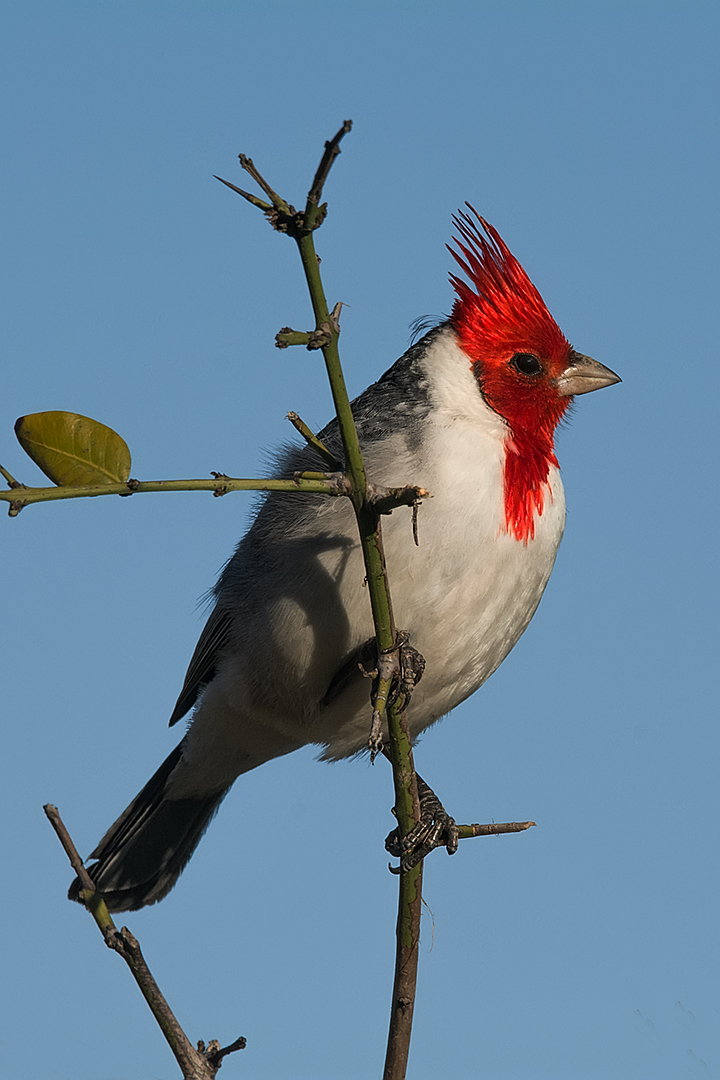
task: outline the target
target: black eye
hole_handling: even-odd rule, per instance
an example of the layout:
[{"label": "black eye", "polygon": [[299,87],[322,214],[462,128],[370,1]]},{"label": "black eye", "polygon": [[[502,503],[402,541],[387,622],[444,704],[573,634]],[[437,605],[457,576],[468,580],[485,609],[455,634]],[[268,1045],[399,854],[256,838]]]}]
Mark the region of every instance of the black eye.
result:
[{"label": "black eye", "polygon": [[513,356],[509,362],[520,374],[531,376],[536,375],[542,372],[542,366],[537,357],[529,353],[518,353]]}]

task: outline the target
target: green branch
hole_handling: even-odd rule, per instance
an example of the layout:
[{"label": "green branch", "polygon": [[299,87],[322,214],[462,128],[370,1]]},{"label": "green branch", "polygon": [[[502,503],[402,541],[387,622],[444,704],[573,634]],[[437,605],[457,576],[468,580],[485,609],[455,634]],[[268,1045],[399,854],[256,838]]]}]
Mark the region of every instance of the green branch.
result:
[{"label": "green branch", "polygon": [[532,821],[526,821],[524,822],[517,822],[463,825],[458,827],[459,839],[463,839],[484,836],[521,832],[537,825]]},{"label": "green branch", "polygon": [[[388,710],[389,677],[383,670],[383,660],[399,671],[399,644],[383,550],[378,493],[369,486],[339,356],[339,307],[330,312],[323,286],[313,235],[324,219],[327,207],[319,202],[329,172],[340,151],[339,143],[352,126],[348,120],[328,143],[307,198],[305,213],[300,213],[278,196],[247,157],[240,155],[240,162],[272,200],[273,211],[264,210],[273,228],[290,235],[297,243],[316,323],[315,331],[307,335],[284,328],[277,340],[279,346],[301,344],[322,349],[344,450],[346,477],[350,485],[350,496],[356,514],[375,629],[380,676],[377,680],[370,740],[371,749],[375,752],[384,714],[389,711],[389,752],[393,769],[397,816],[401,837],[409,834],[420,818],[417,786],[410,741],[398,701]],[[384,1080],[399,1080],[404,1077],[408,1057],[416,980],[421,904],[422,864],[401,873],[397,932],[396,975]],[[416,488],[412,505],[426,492]],[[256,201],[237,189],[249,202]]]},{"label": "green branch", "polygon": [[24,507],[33,503],[109,495],[127,496],[136,494],[154,492],[199,491],[210,491],[218,497],[239,490],[273,491],[305,494],[348,495],[348,490],[342,476],[319,479],[320,474],[309,480],[301,475],[296,479],[289,480],[273,479],[239,479],[217,474],[213,480],[190,480],[140,481],[131,479],[123,483],[77,486],[28,487],[21,485],[11,491],[0,491],[0,501],[9,502],[9,516],[16,516]]},{"label": "green branch", "polygon": [[296,412],[291,411],[287,414],[287,418],[299,433],[305,440],[319,455],[325,462],[332,472],[343,472],[343,466],[312,430],[308,426]]},{"label": "green branch", "polygon": [[276,339],[275,343],[277,348],[282,349],[292,346],[304,346],[309,349],[313,338],[312,332],[295,331],[288,327],[280,330],[276,335]]},{"label": "green branch", "polygon": [[10,488],[18,488],[23,486],[0,464],[0,474],[4,477]]}]

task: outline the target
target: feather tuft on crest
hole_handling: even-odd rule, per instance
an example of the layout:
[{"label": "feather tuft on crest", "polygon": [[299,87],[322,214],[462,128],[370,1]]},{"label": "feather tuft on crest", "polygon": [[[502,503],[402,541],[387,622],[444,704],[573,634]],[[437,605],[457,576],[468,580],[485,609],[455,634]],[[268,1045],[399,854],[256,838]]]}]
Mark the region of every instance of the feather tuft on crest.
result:
[{"label": "feather tuft on crest", "polygon": [[459,212],[453,219],[458,235],[453,241],[458,250],[448,245],[448,249],[471,284],[451,273],[450,279],[457,296],[451,315],[451,321],[458,332],[463,346],[471,357],[479,350],[484,358],[492,354],[518,351],[522,348],[534,350],[550,358],[565,361],[570,346],[546,306],[540,294],[493,226],[483,219],[470,204],[465,203],[476,220],[467,213]]}]

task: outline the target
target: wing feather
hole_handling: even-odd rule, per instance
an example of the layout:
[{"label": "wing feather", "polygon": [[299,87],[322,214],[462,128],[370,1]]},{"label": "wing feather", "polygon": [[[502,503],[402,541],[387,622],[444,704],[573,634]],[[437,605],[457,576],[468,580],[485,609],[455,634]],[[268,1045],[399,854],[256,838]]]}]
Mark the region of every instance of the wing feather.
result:
[{"label": "wing feather", "polygon": [[201,634],[189,664],[183,685],[169,722],[169,726],[176,724],[194,705],[202,688],[214,678],[218,655],[226,646],[229,640],[231,623],[231,616],[224,608],[216,607],[211,614]]}]

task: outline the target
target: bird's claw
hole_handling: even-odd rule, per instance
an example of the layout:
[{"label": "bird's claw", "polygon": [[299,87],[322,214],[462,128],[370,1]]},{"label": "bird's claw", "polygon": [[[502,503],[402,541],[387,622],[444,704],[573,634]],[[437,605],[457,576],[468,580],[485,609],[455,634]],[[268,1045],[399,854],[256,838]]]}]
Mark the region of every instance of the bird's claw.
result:
[{"label": "bird's claw", "polygon": [[445,847],[450,856],[457,851],[459,842],[459,831],[456,822],[447,812],[438,798],[429,786],[418,775],[417,780],[421,814],[419,822],[411,832],[402,838],[397,828],[391,832],[385,842],[386,850],[393,856],[400,859],[400,867],[396,869],[391,867],[392,872],[398,873],[412,869],[436,847]]},{"label": "bird's claw", "polygon": [[400,711],[405,711],[410,701],[410,697],[413,690],[422,677],[426,664],[425,660],[421,653],[409,644],[409,635],[403,631],[399,631],[398,636],[400,671],[400,676],[391,694],[389,701],[390,706],[401,694],[403,699]]},{"label": "bird's claw", "polygon": [[378,710],[374,709],[373,711],[371,733],[368,741],[371,757],[371,763],[374,763],[375,757],[383,751],[383,743],[381,727],[381,716]]},{"label": "bird's claw", "polygon": [[[368,742],[372,763],[378,754],[383,752],[384,746],[382,734],[382,716],[376,702],[376,695],[380,678],[392,679],[392,683],[385,706],[387,710],[400,699],[400,712],[404,712],[410,701],[410,697],[415,686],[421,680],[425,667],[425,661],[422,655],[409,644],[409,634],[399,629],[396,634],[396,648],[377,657],[376,651],[374,660],[375,666],[371,671],[366,665],[364,655],[356,662],[363,676],[373,678],[373,688],[372,697],[374,705],[371,731]],[[374,640],[366,643],[366,648],[374,648]]]}]

